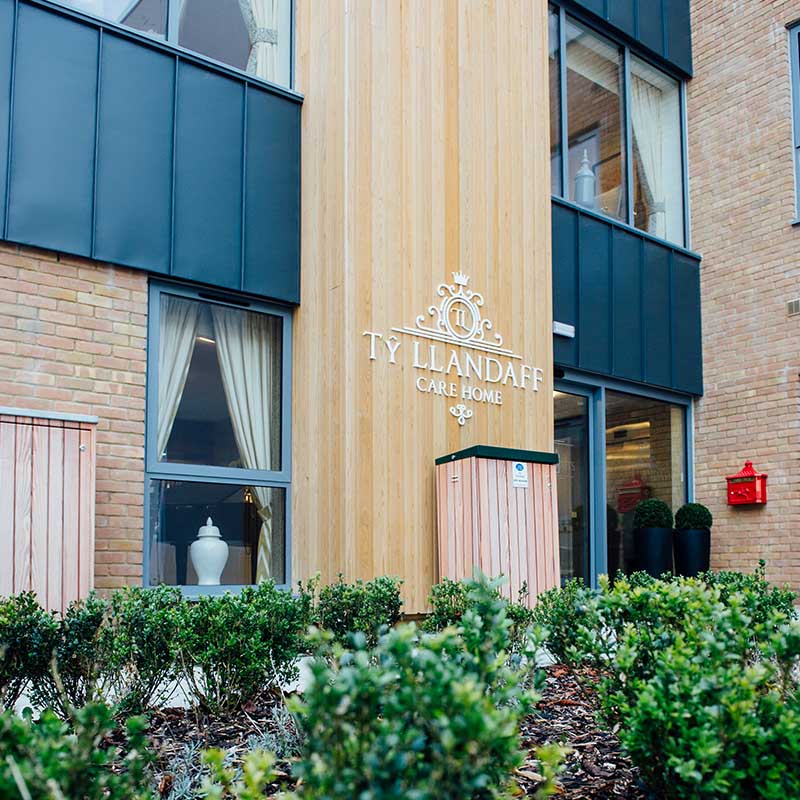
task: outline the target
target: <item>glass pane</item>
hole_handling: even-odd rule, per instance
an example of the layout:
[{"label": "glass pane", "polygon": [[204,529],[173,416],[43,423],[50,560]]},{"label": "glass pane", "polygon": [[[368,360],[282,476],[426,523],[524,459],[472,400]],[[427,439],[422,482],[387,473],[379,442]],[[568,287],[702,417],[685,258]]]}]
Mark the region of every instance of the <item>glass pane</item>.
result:
[{"label": "glass pane", "polygon": [[573,577],[581,577],[588,583],[589,578],[589,426],[587,398],[557,391],[554,394],[555,420],[555,448],[559,458],[557,469],[557,487],[560,547],[561,578],[562,584]]},{"label": "glass pane", "polygon": [[181,0],[179,39],[180,45],[274,83],[289,87],[292,36],[291,27],[291,0]]},{"label": "glass pane", "polygon": [[560,53],[558,12],[551,7],[549,11],[549,95],[551,158],[551,193],[555,195],[561,195],[561,148],[560,77]]},{"label": "glass pane", "polygon": [[64,0],[65,4],[84,12],[137,30],[154,36],[161,39],[165,39],[166,21],[166,8],[167,0]]},{"label": "glass pane", "polygon": [[685,429],[685,413],[683,407],[650,399],[606,391],[606,472],[608,507],[608,571],[613,576],[619,570],[629,573],[634,570],[635,555],[633,544],[633,510],[640,500],[653,497],[664,501],[674,510],[686,501]]},{"label": "glass pane", "polygon": [[[271,576],[278,583],[285,583],[285,490],[281,488],[251,487],[182,481],[152,480],[150,486],[150,584],[187,585],[234,585],[249,585]],[[202,530],[210,517],[213,528]]]},{"label": "glass pane", "polygon": [[211,466],[279,471],[281,463],[281,378],[282,320],[278,317],[162,294],[160,306],[158,389],[159,403],[156,437],[160,461]]},{"label": "glass pane", "polygon": [[569,143],[569,198],[579,204],[623,221],[627,220],[625,178],[626,171],[622,103],[623,70],[620,49],[587,28],[568,18],[566,25],[567,71],[567,112]]},{"label": "glass pane", "polygon": [[633,157],[634,222],[637,228],[679,244],[684,242],[683,179],[681,140],[680,88],[677,81],[632,55],[631,60],[631,114]]}]

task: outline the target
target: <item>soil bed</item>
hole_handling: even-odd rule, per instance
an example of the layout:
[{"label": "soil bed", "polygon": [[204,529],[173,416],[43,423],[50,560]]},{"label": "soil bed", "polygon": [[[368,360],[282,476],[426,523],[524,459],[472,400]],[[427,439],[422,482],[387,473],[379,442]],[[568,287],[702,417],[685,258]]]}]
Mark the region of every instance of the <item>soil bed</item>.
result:
[{"label": "soil bed", "polygon": [[[565,800],[609,799],[646,800],[649,796],[642,788],[637,770],[622,751],[616,733],[601,728],[596,721],[596,701],[591,691],[581,686],[571,671],[561,665],[546,667],[547,677],[536,712],[524,721],[522,727],[522,742],[530,757],[516,777],[521,789],[532,797],[539,784],[538,764],[532,752],[535,748],[546,743],[560,743],[570,748],[565,767],[559,778],[560,790],[556,796]],[[161,796],[166,799],[185,771],[187,747],[196,754],[203,749],[215,747],[231,752],[236,763],[248,751],[251,737],[261,738],[268,733],[278,734],[274,709],[279,700],[269,699],[230,714],[210,716],[179,708],[163,709],[151,717],[150,735],[156,755],[156,768]],[[292,787],[289,762],[279,761],[277,765],[279,776],[273,790]],[[193,767],[192,771],[197,779],[200,767]]]},{"label": "soil bed", "polygon": [[[522,727],[522,738],[524,746],[531,749],[547,743],[562,743],[573,751],[566,757],[566,765],[558,780],[562,790],[556,797],[572,800],[624,798],[628,800],[644,800],[650,796],[642,789],[638,771],[622,751],[617,736],[599,726],[596,719],[597,703],[592,693],[581,686],[571,671],[562,666],[557,665],[546,668],[547,678],[536,713],[525,720]],[[535,783],[525,780],[524,771],[536,769],[536,763],[531,755],[531,763],[524,768],[520,784],[529,791],[535,788]]]}]

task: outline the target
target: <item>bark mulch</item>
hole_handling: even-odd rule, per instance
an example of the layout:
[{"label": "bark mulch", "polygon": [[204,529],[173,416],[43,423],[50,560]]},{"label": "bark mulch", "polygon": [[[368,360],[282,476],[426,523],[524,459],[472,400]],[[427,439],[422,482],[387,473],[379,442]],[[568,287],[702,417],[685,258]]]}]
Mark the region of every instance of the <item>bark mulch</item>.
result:
[{"label": "bark mulch", "polygon": [[[599,726],[596,719],[597,703],[591,691],[581,686],[573,673],[562,665],[547,667],[547,680],[535,713],[526,719],[522,727],[522,743],[530,751],[545,743],[561,743],[571,750],[565,761],[565,767],[559,778],[561,790],[557,797],[570,800],[599,799],[644,800],[650,796],[641,787],[638,771],[622,751],[616,734]],[[536,785],[536,780],[526,779],[526,773],[535,778],[536,761],[531,752],[530,761],[520,772],[519,784],[532,793]]]},{"label": "bark mulch", "polygon": [[[556,796],[565,800],[646,800],[649,796],[641,786],[638,771],[624,754],[615,733],[599,727],[596,717],[597,703],[591,690],[580,684],[573,673],[562,665],[546,667],[547,676],[542,698],[535,711],[522,725],[522,742],[530,757],[515,777],[526,796],[533,796],[542,779],[538,772],[539,766],[533,752],[538,746],[549,743],[564,744],[570,751],[559,779],[559,791]],[[186,754],[187,745],[196,751],[212,747],[234,750],[240,758],[247,750],[250,737],[262,737],[271,730],[276,734],[275,699],[268,699],[261,703],[249,705],[237,713],[213,717],[178,708],[160,710],[151,719],[150,735],[156,754],[161,796],[167,798],[176,780],[180,780],[180,765]],[[278,762],[279,781],[285,789],[291,787],[290,764]]]}]

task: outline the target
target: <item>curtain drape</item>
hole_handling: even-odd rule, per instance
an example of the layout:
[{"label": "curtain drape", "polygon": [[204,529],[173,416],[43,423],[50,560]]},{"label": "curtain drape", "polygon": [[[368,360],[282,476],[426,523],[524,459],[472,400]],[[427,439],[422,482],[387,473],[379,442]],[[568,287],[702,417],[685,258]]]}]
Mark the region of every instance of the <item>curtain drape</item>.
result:
[{"label": "curtain drape", "polygon": [[634,142],[639,156],[649,207],[648,232],[660,237],[666,237],[665,188],[664,184],[663,153],[664,122],[662,118],[663,95],[660,89],[632,72],[631,77],[631,119]]},{"label": "curtain drape", "polygon": [[[247,469],[271,470],[274,440],[279,430],[278,422],[271,419],[276,369],[279,365],[281,328],[280,319],[269,315],[248,313],[220,306],[211,306],[220,369],[229,412],[243,467]],[[256,582],[269,577],[271,573],[272,535],[272,489],[265,487],[251,487],[259,516],[262,522],[258,545]]]},{"label": "curtain drape", "polygon": [[158,410],[157,451],[159,460],[165,451],[180,403],[194,349],[201,309],[198,303],[163,293],[161,297],[160,316],[158,385]]},{"label": "curtain drape", "polygon": [[276,81],[278,40],[277,19],[277,10],[278,0],[239,0],[240,5],[247,29],[250,42],[250,51],[246,71],[258,77],[271,81]]}]

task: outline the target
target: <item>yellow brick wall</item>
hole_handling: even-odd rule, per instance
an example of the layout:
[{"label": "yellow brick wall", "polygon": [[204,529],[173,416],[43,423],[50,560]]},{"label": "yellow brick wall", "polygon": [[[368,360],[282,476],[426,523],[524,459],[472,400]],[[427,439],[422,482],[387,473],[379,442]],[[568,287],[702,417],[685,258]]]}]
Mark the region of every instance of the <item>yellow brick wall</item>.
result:
[{"label": "yellow brick wall", "polygon": [[96,539],[96,587],[103,590],[142,581],[147,277],[145,273],[29,248],[0,243],[0,406],[99,416],[97,435]]},{"label": "yellow brick wall", "polygon": [[[750,569],[760,556],[768,561],[768,578],[800,585],[800,317],[787,317],[786,302],[800,296],[800,227],[793,227],[795,196],[787,25],[800,19],[800,0],[693,0],[692,11],[695,78],[688,85],[689,159],[692,217],[692,247],[701,253],[705,395],[696,408],[696,496],[716,515],[712,536],[712,567]],[[737,472],[748,458],[769,476],[766,508],[730,508],[725,503],[725,475]]]}]

